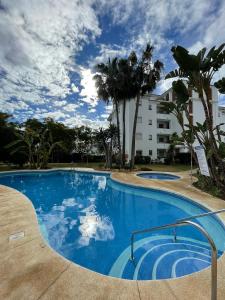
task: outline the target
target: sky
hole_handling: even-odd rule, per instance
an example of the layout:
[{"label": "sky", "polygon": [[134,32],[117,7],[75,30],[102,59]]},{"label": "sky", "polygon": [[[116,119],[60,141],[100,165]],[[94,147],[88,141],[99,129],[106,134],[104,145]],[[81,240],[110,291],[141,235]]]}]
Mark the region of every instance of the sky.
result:
[{"label": "sky", "polygon": [[[154,59],[160,59],[164,64],[163,76],[175,67],[170,48],[175,45],[182,45],[194,53],[204,47],[211,47],[225,42],[225,0],[89,0],[0,0],[0,110],[12,114],[18,122],[23,122],[28,118],[42,119],[50,117],[71,127],[82,125],[86,125],[97,128],[106,126],[108,116],[112,108],[110,104],[108,106],[98,99],[93,76],[95,72],[94,66],[98,63],[107,61],[108,57],[126,57],[133,49],[139,53],[145,48],[148,42],[154,45]],[[171,86],[171,80],[161,80],[157,88],[157,93],[161,93]],[[225,67],[219,71],[218,77],[225,76]],[[220,95],[220,104],[225,106],[225,98]]]}]

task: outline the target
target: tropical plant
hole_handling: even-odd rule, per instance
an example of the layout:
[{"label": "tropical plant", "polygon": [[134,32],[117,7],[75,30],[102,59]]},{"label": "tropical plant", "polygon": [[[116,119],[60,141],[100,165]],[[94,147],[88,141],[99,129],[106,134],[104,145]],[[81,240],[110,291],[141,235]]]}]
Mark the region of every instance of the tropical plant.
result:
[{"label": "tropical plant", "polygon": [[[193,90],[198,94],[202,105],[205,117],[205,121],[204,124],[199,124],[194,125],[192,121],[192,117],[189,113],[187,116],[189,121],[188,127],[189,133],[192,132],[196,140],[206,146],[205,148],[210,167],[210,171],[212,179],[217,186],[225,191],[225,163],[221,154],[221,142],[217,134],[220,130],[219,125],[214,129],[213,117],[212,94],[211,86],[213,82],[215,74],[225,65],[225,52],[224,48],[225,44],[223,44],[217,48],[213,47],[207,52],[206,47],[199,51],[197,55],[191,54],[184,48],[180,46],[173,47],[171,50],[174,58],[178,65],[178,69],[170,72],[165,78],[183,78],[173,83],[173,89],[177,97],[176,102],[183,111],[187,114],[187,110],[190,100],[188,89]],[[218,89],[220,93],[225,93],[225,78],[223,78],[214,83],[214,84]],[[186,84],[183,79],[187,80]]]},{"label": "tropical plant", "polygon": [[93,146],[94,146],[94,134],[93,130],[89,127],[85,126],[75,127],[74,149],[74,152],[77,153],[81,154],[82,158],[86,157],[86,161],[88,164],[88,156],[91,154]]},{"label": "tropical plant", "polygon": [[100,151],[104,150],[103,151],[105,155],[105,168],[112,168],[112,157],[114,153],[113,154],[114,151],[117,147],[116,139],[117,135],[117,130],[116,126],[110,124],[108,128],[105,129],[101,128],[95,131],[95,140],[98,147]]},{"label": "tropical plant", "polygon": [[25,129],[20,131],[15,134],[16,139],[7,145],[6,144],[6,149],[10,149],[10,154],[12,155],[18,152],[23,154],[27,156],[28,163],[30,168],[41,169],[47,167],[48,162],[53,150],[57,147],[64,148],[62,141],[53,142],[52,135],[48,127],[47,127],[42,130],[36,128],[36,131],[27,126]]},{"label": "tropical plant", "polygon": [[167,156],[166,158],[168,163],[170,163],[174,164],[175,162],[175,158],[176,150],[177,146],[182,145],[183,145],[183,141],[184,141],[182,137],[179,137],[177,133],[175,131],[170,137],[170,142],[169,147],[167,151]]},{"label": "tropical plant", "polygon": [[191,129],[192,127],[192,116],[189,112],[190,103],[189,98],[189,94],[182,82],[181,80],[177,80],[172,83],[172,88],[176,97],[175,96],[175,101],[171,102],[165,101],[163,101],[160,103],[163,109],[169,114],[173,114],[176,118],[182,130],[182,137],[184,140],[185,144],[188,148],[191,153],[192,151],[192,156],[196,162],[196,156],[194,151],[192,145],[194,141],[194,138],[192,130],[187,130],[186,125],[187,127],[187,121]]},{"label": "tropical plant", "polygon": [[132,76],[133,86],[133,98],[136,98],[135,106],[135,110],[133,124],[131,152],[130,169],[134,168],[135,156],[135,140],[138,114],[140,102],[140,98],[144,95],[153,91],[156,87],[157,82],[160,80],[160,74],[163,67],[163,63],[157,59],[154,63],[152,60],[153,52],[154,47],[147,43],[146,49],[144,50],[140,59],[138,59],[136,54],[133,50],[128,58],[133,70]]}]

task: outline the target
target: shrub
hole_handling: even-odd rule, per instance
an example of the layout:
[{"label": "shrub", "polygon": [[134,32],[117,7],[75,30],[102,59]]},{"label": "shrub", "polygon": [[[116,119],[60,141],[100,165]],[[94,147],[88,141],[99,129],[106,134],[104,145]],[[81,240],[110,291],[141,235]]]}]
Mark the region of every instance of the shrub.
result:
[{"label": "shrub", "polygon": [[135,164],[150,164],[151,162],[151,157],[149,156],[135,156]]},{"label": "shrub", "polygon": [[216,197],[220,197],[224,199],[225,199],[225,196],[222,190],[217,187],[211,177],[207,177],[202,175],[199,173],[197,173],[196,176],[198,180],[198,181],[193,184],[196,187]]}]

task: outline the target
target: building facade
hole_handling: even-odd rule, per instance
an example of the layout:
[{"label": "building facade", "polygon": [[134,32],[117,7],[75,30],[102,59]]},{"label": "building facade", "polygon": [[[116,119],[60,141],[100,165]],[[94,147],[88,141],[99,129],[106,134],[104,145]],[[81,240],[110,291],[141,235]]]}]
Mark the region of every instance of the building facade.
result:
[{"label": "building facade", "polygon": [[[182,130],[175,116],[166,112],[160,104],[163,101],[175,101],[175,96],[171,88],[161,95],[155,95],[153,94],[147,95],[141,98],[137,122],[136,137],[136,147],[135,151],[136,155],[150,156],[152,160],[163,160],[165,157],[170,144],[170,136],[176,132],[180,137]],[[125,148],[127,160],[129,160],[131,156],[131,147],[133,123],[135,108],[135,100],[132,99],[126,103],[126,126],[125,130],[126,136]],[[193,117],[193,122],[195,125],[196,122],[203,123],[205,119],[204,114],[203,107],[197,93],[192,90],[189,92],[192,105],[188,108]],[[220,107],[218,103],[218,92],[216,88],[212,86],[211,89],[214,125],[217,125],[221,123],[225,123],[225,107]],[[123,131],[122,126],[122,112],[123,108],[121,103],[119,106],[119,115],[121,135],[121,142],[122,140],[122,135]],[[114,107],[109,119],[111,123],[116,125],[116,116],[115,109]],[[177,151],[186,152],[189,150],[183,146]],[[225,124],[221,127],[225,132]],[[184,116],[184,120],[188,121]],[[198,145],[196,141],[194,145]]]}]

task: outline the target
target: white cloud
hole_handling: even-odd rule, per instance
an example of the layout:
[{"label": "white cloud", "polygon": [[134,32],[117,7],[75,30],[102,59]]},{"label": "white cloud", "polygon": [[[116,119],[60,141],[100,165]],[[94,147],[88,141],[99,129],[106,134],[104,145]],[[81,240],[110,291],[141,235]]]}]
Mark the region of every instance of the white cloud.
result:
[{"label": "white cloud", "polygon": [[74,93],[78,93],[79,92],[79,88],[73,83],[71,85],[71,89]]},{"label": "white cloud", "polygon": [[94,108],[92,108],[87,111],[90,113],[95,113],[96,111],[96,109]]},{"label": "white cloud", "polygon": [[178,79],[176,78],[170,78],[172,79],[161,80],[158,85],[156,92],[156,93],[160,94],[164,93],[164,92],[172,87],[172,82]]},{"label": "white cloud", "polygon": [[107,114],[111,113],[113,109],[113,105],[111,104],[107,104],[109,105],[105,106],[105,110]]},{"label": "white cloud", "polygon": [[76,110],[79,106],[78,104],[74,104],[70,103],[70,104],[65,105],[67,106],[63,106],[63,110],[70,112],[72,112]]},{"label": "white cloud", "polygon": [[[196,39],[190,49],[196,50],[204,46],[211,46],[225,41],[224,21],[225,17],[225,2],[213,0],[171,0],[144,0],[140,1],[132,0],[87,0],[83,1],[75,0],[38,0],[2,0],[0,12],[0,74],[4,74],[0,78],[0,109],[12,113],[18,111],[21,121],[28,116],[44,117],[51,116],[63,121],[70,126],[79,125],[87,125],[95,127],[106,126],[106,119],[113,106],[105,106],[105,113],[94,120],[90,120],[85,116],[78,113],[78,107],[85,111],[87,103],[88,108],[87,112],[93,113],[97,111],[98,99],[94,81],[92,68],[95,64],[106,60],[110,57],[119,56],[125,56],[133,49],[140,52],[149,40],[156,46],[157,58],[161,57],[167,61],[171,46],[174,42],[174,36],[183,40],[187,39],[189,44],[192,39]],[[124,26],[124,35],[115,42],[119,44],[105,44],[95,45],[99,50],[99,54],[89,60],[89,67],[81,68],[76,61],[76,54],[82,50],[84,44],[94,40],[101,32],[98,17],[107,13],[111,14],[114,24],[107,24],[110,33],[111,26],[120,25]],[[163,92],[170,87],[172,80],[160,81],[158,91]],[[81,78],[80,88],[77,81],[71,82],[70,72],[78,72]],[[66,96],[74,94],[74,100],[79,96],[77,103],[68,103]],[[16,96],[19,101],[9,100]],[[168,31],[174,34],[168,36]],[[221,73],[225,72],[224,68]]]},{"label": "white cloud", "polygon": [[80,84],[82,87],[80,94],[81,99],[80,100],[87,103],[89,105],[93,107],[97,106],[98,102],[97,91],[95,86],[95,82],[93,79],[94,73],[92,73],[91,69],[81,68],[80,72],[81,80]]},{"label": "white cloud", "polygon": [[108,127],[108,123],[106,119],[102,120],[98,119],[100,118],[95,118],[95,120],[90,120],[87,116],[83,115],[77,114],[75,116],[71,116],[67,117],[64,121],[64,124],[70,127],[78,126],[82,126],[82,125],[91,127],[92,128],[97,129],[103,127],[101,128],[105,128]]},{"label": "white cloud", "polygon": [[101,118],[106,119],[110,116],[109,115],[108,113],[106,114],[101,114]]},{"label": "white cloud", "polygon": [[61,120],[61,121],[71,116],[61,111],[47,111],[49,112],[36,113],[32,116],[35,118],[39,119],[52,118],[57,121]]},{"label": "white cloud", "polygon": [[7,100],[14,96],[20,99],[38,103],[38,101],[42,103],[46,96],[65,98],[70,92],[77,92],[75,85],[71,85],[69,72],[75,70],[74,58],[75,54],[81,50],[83,43],[97,36],[101,33],[96,15],[92,7],[92,1],[69,1],[61,0],[52,2],[51,0],[10,0],[12,1],[2,0],[1,5],[4,9],[0,9],[0,38],[1,42],[0,53],[1,70],[5,72],[5,78],[1,80],[0,87],[0,96],[2,100]]},{"label": "white cloud", "polygon": [[67,102],[68,101],[64,100],[59,101],[61,100],[57,100],[53,102],[53,105],[56,107],[61,107],[67,104]]},{"label": "white cloud", "polygon": [[[208,22],[207,26],[202,26],[201,36],[199,40],[190,47],[190,51],[194,52],[194,53],[198,52],[201,48],[206,47],[211,47],[215,45],[219,45],[225,41],[225,32],[224,28],[225,24],[225,2],[223,1],[221,6],[218,12],[213,14],[210,19],[210,22]],[[202,25],[206,25],[205,19]]]},{"label": "white cloud", "polygon": [[172,29],[174,34],[180,33],[184,34],[191,30],[197,30],[197,27],[200,26],[203,21],[207,23],[210,13],[214,11],[214,1],[198,0],[175,0],[171,1],[165,0],[144,0],[140,1],[132,0],[126,0],[122,1],[118,0],[100,0],[100,10],[103,12],[107,11],[107,12],[111,13],[113,20],[115,24],[129,24],[123,28],[130,34],[131,38],[129,45],[132,48],[140,47],[143,48],[146,44],[146,42],[150,41],[159,49],[163,47],[169,47],[174,42],[167,35],[168,31]]},{"label": "white cloud", "polygon": [[8,102],[4,101],[0,101],[0,111],[2,111],[7,112],[12,114],[13,113],[17,110],[19,111],[28,109],[29,108],[29,104],[28,106],[24,101],[18,100],[20,101],[12,101]]},{"label": "white cloud", "polygon": [[99,54],[95,57],[91,59],[90,64],[89,62],[90,67],[94,67],[95,65],[99,63],[106,62],[109,58],[120,57],[124,57],[128,55],[131,51],[132,50],[128,47],[118,45],[114,44],[112,45],[100,44],[99,49]]}]

